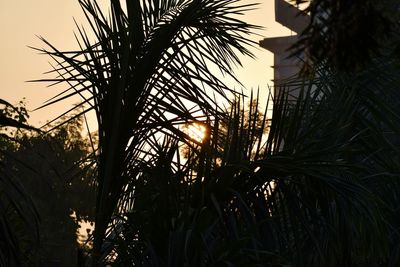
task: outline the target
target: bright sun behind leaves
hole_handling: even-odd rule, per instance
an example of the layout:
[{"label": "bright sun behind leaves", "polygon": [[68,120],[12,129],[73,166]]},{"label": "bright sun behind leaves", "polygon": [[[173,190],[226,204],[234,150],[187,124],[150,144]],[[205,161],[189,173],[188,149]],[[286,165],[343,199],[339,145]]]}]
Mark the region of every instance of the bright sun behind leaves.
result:
[{"label": "bright sun behind leaves", "polygon": [[188,135],[195,140],[199,142],[202,142],[206,136],[206,127],[197,123],[192,123],[187,126],[188,131]]}]

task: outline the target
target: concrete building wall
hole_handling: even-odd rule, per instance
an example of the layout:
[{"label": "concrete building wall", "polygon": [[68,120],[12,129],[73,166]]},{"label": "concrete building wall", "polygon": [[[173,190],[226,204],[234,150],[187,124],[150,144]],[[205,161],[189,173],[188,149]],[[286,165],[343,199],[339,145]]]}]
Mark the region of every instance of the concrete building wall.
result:
[{"label": "concrete building wall", "polygon": [[298,58],[290,57],[291,52],[289,49],[298,39],[298,38],[301,33],[309,23],[309,16],[300,9],[283,0],[275,0],[275,20],[279,23],[288,28],[293,32],[293,35],[287,36],[267,38],[260,41],[260,46],[268,50],[274,54],[274,65],[272,66],[274,70],[274,85],[279,85],[280,81],[295,75],[299,72],[301,65],[301,60]]}]

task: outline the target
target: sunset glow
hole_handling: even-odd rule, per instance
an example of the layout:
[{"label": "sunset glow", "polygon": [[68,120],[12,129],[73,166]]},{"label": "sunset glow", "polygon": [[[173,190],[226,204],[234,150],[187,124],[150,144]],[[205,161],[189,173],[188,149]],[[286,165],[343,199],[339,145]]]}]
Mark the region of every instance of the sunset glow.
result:
[{"label": "sunset glow", "polygon": [[199,142],[202,142],[206,135],[206,127],[197,123],[192,123],[188,125],[188,135],[195,140]]}]

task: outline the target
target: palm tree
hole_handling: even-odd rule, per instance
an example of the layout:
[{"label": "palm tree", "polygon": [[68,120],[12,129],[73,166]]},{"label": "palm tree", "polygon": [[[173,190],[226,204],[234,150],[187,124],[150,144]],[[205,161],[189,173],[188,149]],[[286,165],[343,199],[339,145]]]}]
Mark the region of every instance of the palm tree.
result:
[{"label": "palm tree", "polygon": [[[106,263],[111,265],[168,266],[209,266],[226,264],[249,266],[372,266],[395,266],[399,261],[396,255],[398,237],[397,233],[398,161],[398,148],[386,139],[399,134],[399,121],[394,113],[396,106],[386,105],[387,95],[376,94],[376,87],[369,84],[368,72],[352,78],[324,72],[316,80],[293,80],[273,99],[274,109],[270,127],[265,116],[260,127],[257,105],[251,107],[247,116],[243,111],[243,100],[234,101],[235,105],[222,124],[218,119],[205,122],[209,133],[200,146],[192,145],[187,162],[179,156],[182,139],[178,136],[161,139],[153,138],[153,155],[143,162],[137,178],[130,181],[120,204],[120,213],[109,233],[103,252]],[[391,77],[385,81],[378,77],[382,90],[394,82]],[[300,90],[298,101],[292,102],[293,90]],[[379,71],[385,74],[390,64],[384,62]],[[393,97],[398,95],[393,87],[388,93]],[[269,129],[268,137],[264,136],[263,128]],[[382,103],[386,109],[376,110]],[[350,81],[355,85],[351,88],[347,87]]]},{"label": "palm tree", "polygon": [[236,52],[251,55],[246,46],[253,43],[244,36],[256,27],[243,22],[234,16],[252,8],[254,5],[240,5],[238,0],[179,0],[125,1],[126,6],[122,7],[119,1],[110,1],[110,16],[106,17],[95,1],[83,0],[80,3],[93,31],[96,41],[91,43],[84,29],[79,29],[81,50],[61,52],[43,39],[50,48],[46,53],[53,57],[58,64],[54,71],[59,72],[59,77],[51,81],[69,83],[71,88],[48,105],[74,95],[81,95],[84,99],[83,104],[90,106],[86,111],[94,110],[97,116],[99,137],[99,150],[96,211],[93,256],[93,265],[98,265],[101,249],[104,244],[106,230],[119,210],[119,203],[129,181],[136,179],[142,171],[141,167],[144,159],[153,153],[151,139],[160,134],[172,135],[187,139],[188,137],[177,126],[187,122],[200,120],[210,110],[214,110],[216,98],[220,97],[225,98],[229,90],[210,69],[212,65],[224,74],[231,75],[233,65],[240,64]]},{"label": "palm tree", "polygon": [[[51,48],[45,51],[59,63],[54,70],[60,76],[50,81],[68,83],[71,88],[48,105],[74,95],[81,95],[87,108],[96,112],[98,122],[99,148],[96,212],[96,225],[91,265],[184,266],[236,265],[251,266],[395,266],[398,262],[398,164],[399,152],[397,138],[400,129],[397,100],[398,71],[395,60],[382,59],[355,75],[333,72],[327,65],[315,66],[318,79],[293,79],[275,95],[271,93],[269,104],[274,106],[270,123],[266,116],[260,122],[257,108],[251,106],[248,117],[242,114],[244,99],[237,98],[229,115],[217,105],[213,94],[225,97],[230,90],[211,72],[211,65],[230,75],[232,64],[239,63],[235,52],[249,54],[244,45],[252,43],[244,37],[253,27],[232,16],[253,7],[239,4],[238,0],[204,0],[126,1],[126,7],[120,7],[120,1],[111,1],[110,17],[106,17],[94,1],[82,0],[80,4],[88,18],[96,39],[93,44],[83,29],[79,30],[81,50],[61,52],[44,40]],[[193,122],[202,123],[207,131],[206,138],[200,141],[189,136],[178,126]],[[186,161],[180,155],[182,145],[191,147]],[[291,101],[293,90],[299,91],[297,101]]]}]

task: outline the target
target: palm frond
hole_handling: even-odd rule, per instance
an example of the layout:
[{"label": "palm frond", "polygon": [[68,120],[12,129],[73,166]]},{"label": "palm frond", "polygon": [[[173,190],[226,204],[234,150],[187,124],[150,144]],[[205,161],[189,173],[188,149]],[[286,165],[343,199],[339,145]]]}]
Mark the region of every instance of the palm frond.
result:
[{"label": "palm frond", "polygon": [[[61,52],[44,39],[50,50],[41,50],[55,59],[57,64],[54,71],[59,77],[45,80],[56,83],[67,82],[71,89],[51,102],[57,102],[74,95],[81,95],[95,110],[98,123],[100,155],[94,255],[98,254],[102,245],[105,231],[125,185],[135,171],[131,172],[126,166],[134,167],[129,162],[140,161],[140,151],[147,146],[146,142],[151,136],[163,131],[179,133],[177,126],[168,122],[172,116],[181,121],[195,120],[195,114],[189,110],[191,106],[199,106],[201,114],[214,109],[214,99],[209,97],[210,91],[224,97],[229,90],[210,69],[210,64],[215,66],[227,75],[232,75],[232,66],[240,63],[237,53],[252,55],[246,47],[253,43],[244,36],[257,27],[232,17],[254,7],[254,5],[240,5],[238,0],[213,1],[209,0],[177,1],[126,1],[126,13],[119,1],[110,1],[110,15],[106,16],[95,1],[83,0],[80,3],[96,40],[91,42],[84,28],[78,28],[79,43],[82,50],[74,52]],[[145,126],[152,125],[151,129]]]}]

